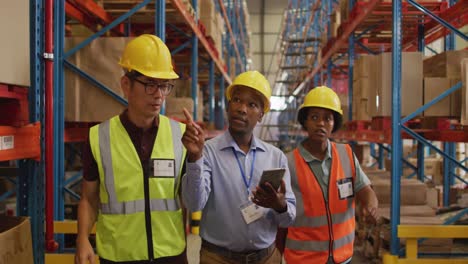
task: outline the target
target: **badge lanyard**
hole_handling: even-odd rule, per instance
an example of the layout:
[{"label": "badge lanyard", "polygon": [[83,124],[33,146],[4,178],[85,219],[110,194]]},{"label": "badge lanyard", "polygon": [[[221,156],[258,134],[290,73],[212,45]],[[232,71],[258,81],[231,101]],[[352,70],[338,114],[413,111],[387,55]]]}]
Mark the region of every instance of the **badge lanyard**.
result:
[{"label": "badge lanyard", "polygon": [[251,168],[250,173],[250,177],[248,183],[247,181],[245,173],[243,167],[240,162],[237,154],[234,148],[232,148],[232,150],[236,158],[238,165],[240,169],[241,175],[243,179],[245,185],[247,189],[247,195],[249,195],[249,190],[251,182],[253,177],[253,173],[255,160],[256,154],[256,150],[253,150],[253,155]]}]

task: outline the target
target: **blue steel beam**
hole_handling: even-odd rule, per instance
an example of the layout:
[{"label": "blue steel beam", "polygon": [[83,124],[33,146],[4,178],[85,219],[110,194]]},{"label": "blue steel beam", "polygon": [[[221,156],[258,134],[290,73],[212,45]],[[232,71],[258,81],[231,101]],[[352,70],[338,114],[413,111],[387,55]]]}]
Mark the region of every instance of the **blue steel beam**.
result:
[{"label": "blue steel beam", "polygon": [[[326,5],[328,10],[327,15],[328,13],[327,20],[328,29],[327,32],[327,40],[328,42],[331,38],[332,37],[331,22],[330,16],[332,15],[332,2],[329,0],[328,0]],[[327,82],[326,82],[328,87],[331,87],[332,77],[332,64],[331,60],[328,60],[327,65]]]},{"label": "blue steel beam", "polygon": [[[453,180],[452,173],[453,169],[452,162],[446,157],[443,162],[444,169],[443,194],[443,205],[444,207],[448,207],[450,205],[449,200],[450,188],[453,184]],[[444,142],[444,151],[447,156],[454,158],[455,156],[455,146],[453,142]]]},{"label": "blue steel beam", "polygon": [[73,175],[68,179],[64,181],[63,186],[67,186],[72,183],[74,183],[81,180],[82,176],[82,172],[80,170],[80,172]]},{"label": "blue steel beam", "polygon": [[189,40],[185,42],[181,45],[175,49],[171,52],[171,55],[174,55],[191,45],[191,41],[189,38]]},{"label": "blue steel beam", "polygon": [[219,120],[217,120],[216,125],[218,126],[215,128],[219,130],[224,129],[224,125],[225,121],[224,119],[225,101],[225,96],[224,92],[225,88],[225,82],[223,78],[221,78],[223,77],[219,78],[219,102],[218,115]]},{"label": "blue steel beam", "polygon": [[459,220],[468,213],[468,208],[466,208],[459,212],[455,215],[446,220],[445,220],[444,224],[448,225],[453,224]]},{"label": "blue steel beam", "polygon": [[392,161],[391,184],[391,208],[390,212],[391,232],[391,240],[390,251],[392,255],[397,256],[399,249],[399,239],[397,233],[397,227],[400,222],[400,190],[401,178],[400,174],[401,170],[401,165],[400,161],[402,152],[401,125],[400,119],[401,115],[401,57],[402,23],[401,0],[394,0],[392,3],[392,57],[392,135],[392,149],[391,156]]},{"label": "blue steel beam", "polygon": [[103,84],[96,80],[91,76],[74,65],[66,60],[63,60],[63,65],[67,67],[74,72],[78,74],[94,85],[101,89],[105,92],[111,96],[120,103],[125,106],[128,104],[126,100],[112,90],[108,88]]},{"label": "blue steel beam", "polygon": [[355,43],[370,54],[375,55],[379,54],[378,53],[372,50],[360,42],[358,41]]},{"label": "blue steel beam", "polygon": [[362,32],[355,36],[356,41],[358,40],[364,35],[380,26],[380,25],[384,23],[384,21],[381,21],[377,22],[377,24],[375,24],[367,28]]},{"label": "blue steel beam", "polygon": [[467,181],[459,176],[457,175],[455,175],[453,176],[464,184],[468,185],[468,181]]},{"label": "blue steel beam", "polygon": [[[348,112],[348,120],[353,120],[352,116],[354,89],[353,86],[354,72],[355,50],[355,38],[354,31],[349,34],[348,41],[348,103],[349,107]],[[348,10],[353,10],[355,4],[355,0],[349,0],[348,3]]]},{"label": "blue steel beam", "polygon": [[334,64],[330,61],[331,66],[336,69],[340,72],[344,74],[348,74],[349,73],[345,71],[340,67]]},{"label": "blue steel beam", "polygon": [[170,27],[172,29],[176,31],[187,38],[190,38],[191,36],[185,32],[183,31],[178,27],[172,24],[168,23],[166,25]]},{"label": "blue steel beam", "polygon": [[123,22],[136,12],[141,8],[148,4],[151,0],[144,0],[142,3],[138,4],[129,11],[118,18],[108,25],[103,28],[99,31],[94,34],[64,54],[63,59],[66,59],[75,53],[82,48],[90,43],[94,40],[103,35],[111,29],[119,24]]},{"label": "blue steel beam", "polygon": [[425,146],[428,146],[435,151],[444,157],[444,158],[448,159],[454,164],[462,169],[466,171],[468,171],[468,168],[463,165],[457,161],[457,160],[450,156],[445,153],[441,150],[436,147],[424,138],[415,132],[403,125],[401,127],[404,131],[417,140],[423,143],[424,143]]},{"label": "blue steel beam", "polygon": [[419,115],[421,113],[433,105],[444,99],[446,97],[457,90],[461,88],[462,84],[463,83],[459,82],[449,89],[445,91],[429,102],[416,110],[416,111],[410,114],[401,120],[402,125],[403,124]]},{"label": "blue steel beam", "polygon": [[68,193],[70,195],[77,200],[80,200],[80,195],[79,195],[73,191],[68,188],[64,187],[64,192]]},{"label": "blue steel beam", "polygon": [[380,169],[384,169],[384,148],[382,143],[378,143],[379,147],[378,152],[379,152],[378,157],[378,168]]},{"label": "blue steel beam", "polygon": [[439,53],[430,47],[428,46],[424,47],[430,51],[435,55],[439,54]]},{"label": "blue steel beam", "polygon": [[155,35],[159,37],[164,43],[166,34],[165,30],[166,4],[165,0],[155,0],[155,13],[156,11],[155,18]]},{"label": "blue steel beam", "polygon": [[331,61],[334,63],[338,61],[343,58],[346,54],[347,53],[342,53],[340,54]]},{"label": "blue steel beam", "polygon": [[[29,216],[31,223],[31,233],[33,253],[33,261],[37,264],[44,264],[45,248],[44,224],[45,216],[44,212],[45,204],[45,180],[44,167],[44,125],[41,128],[41,161],[27,160],[21,160],[18,162],[19,166],[19,175],[16,186],[17,200],[17,214],[23,216]],[[38,122],[44,123],[44,61],[43,57],[44,47],[44,1],[40,0],[29,0],[30,26],[30,74],[31,86],[28,91],[30,120],[31,123]]]},{"label": "blue steel beam", "polygon": [[424,169],[424,145],[423,143],[418,141],[417,146],[417,171],[418,179],[423,182],[424,182],[424,178],[425,174]]},{"label": "blue steel beam", "polygon": [[6,199],[12,195],[16,193],[16,189],[12,189],[7,191],[1,195],[0,196],[0,202],[4,201]]},{"label": "blue steel beam", "polygon": [[[165,31],[165,15],[166,17],[165,10],[166,12],[165,0],[155,0],[155,14],[154,19],[155,35],[159,37],[164,43],[165,41],[166,34]],[[160,114],[165,114],[166,112],[166,101],[164,100],[160,110]]]},{"label": "blue steel beam", "polygon": [[420,23],[418,26],[418,51],[423,52],[424,52],[425,43],[424,32],[424,24]]},{"label": "blue steel beam", "polygon": [[464,40],[468,42],[468,36],[460,31],[445,20],[434,14],[432,12],[413,0],[407,0],[410,4],[414,6],[414,7],[433,19],[443,26],[450,30],[450,31],[454,33]]},{"label": "blue steel beam", "polygon": [[[446,51],[449,50],[455,50],[455,36],[453,32],[450,32],[445,38],[445,45],[444,47]],[[455,1],[453,0],[447,0],[449,7],[453,6],[455,3]]]},{"label": "blue steel beam", "polygon": [[215,119],[215,68],[214,61],[210,59],[209,66],[209,93],[209,122],[214,125]]},{"label": "blue steel beam", "polygon": [[[353,90],[354,62],[355,58],[354,37],[354,33],[351,33],[348,38],[349,46],[348,50],[349,54],[348,59],[348,103],[349,107],[348,112],[348,120],[353,120],[352,114],[353,112]],[[353,1],[350,1],[350,8],[351,6],[351,2]]]},{"label": "blue steel beam", "polygon": [[[54,149],[53,153],[54,180],[54,220],[63,221],[65,216],[64,210],[65,206],[63,189],[59,187],[63,185],[65,170],[64,159],[65,155],[64,144],[64,128],[65,120],[64,116],[65,110],[64,102],[65,94],[65,82],[64,77],[63,62],[65,35],[65,14],[64,1],[56,0],[54,6],[55,6],[54,13],[54,56],[57,61],[54,65],[54,125]],[[55,240],[59,245],[59,250],[63,250],[64,242],[64,234],[59,234],[55,236]]]}]

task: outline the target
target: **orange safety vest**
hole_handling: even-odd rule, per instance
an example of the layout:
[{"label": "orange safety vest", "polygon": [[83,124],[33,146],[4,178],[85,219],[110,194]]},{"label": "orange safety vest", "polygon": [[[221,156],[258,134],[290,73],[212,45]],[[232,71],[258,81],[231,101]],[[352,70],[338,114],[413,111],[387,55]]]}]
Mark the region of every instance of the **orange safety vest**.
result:
[{"label": "orange safety vest", "polygon": [[351,178],[354,184],[356,176],[353,153],[349,145],[331,143],[332,158],[330,175],[328,185],[328,204],[324,198],[324,194],[316,177],[297,149],[287,155],[291,172],[291,183],[296,199],[296,218],[294,224],[288,228],[288,232],[284,254],[287,264],[304,263],[326,263],[331,254],[335,263],[341,263],[352,257],[355,227],[355,206],[354,197],[340,200],[338,188],[338,181],[345,178]]}]

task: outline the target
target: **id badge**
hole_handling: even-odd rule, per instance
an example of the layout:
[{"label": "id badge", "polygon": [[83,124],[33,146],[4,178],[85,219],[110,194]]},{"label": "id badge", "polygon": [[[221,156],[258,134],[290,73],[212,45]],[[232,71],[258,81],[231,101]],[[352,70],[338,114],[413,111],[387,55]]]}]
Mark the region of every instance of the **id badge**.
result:
[{"label": "id badge", "polygon": [[153,171],[152,177],[159,178],[174,178],[175,176],[175,160],[173,159],[151,159]]},{"label": "id badge", "polygon": [[354,194],[353,183],[352,178],[346,178],[338,180],[339,199],[346,199],[354,196]]},{"label": "id badge", "polygon": [[248,201],[248,202],[240,206],[240,210],[246,224],[249,224],[261,218],[262,218],[265,213],[265,209],[257,205],[250,201]]}]

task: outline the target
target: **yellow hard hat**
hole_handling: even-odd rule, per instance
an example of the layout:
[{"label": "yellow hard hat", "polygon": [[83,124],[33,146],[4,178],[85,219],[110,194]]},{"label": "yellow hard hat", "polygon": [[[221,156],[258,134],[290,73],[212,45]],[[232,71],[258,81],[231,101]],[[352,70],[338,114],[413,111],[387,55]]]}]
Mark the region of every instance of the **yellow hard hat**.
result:
[{"label": "yellow hard hat", "polygon": [[338,96],[331,88],[324,86],[320,86],[314,88],[309,91],[305,97],[302,105],[300,106],[298,114],[298,120],[301,125],[304,125],[305,115],[305,111],[302,110],[309,107],[318,107],[328,109],[334,111],[335,123],[333,132],[340,128],[342,123],[342,118],[343,112],[341,108],[341,104],[340,100]]},{"label": "yellow hard hat", "polygon": [[144,34],[130,41],[124,49],[119,65],[130,71],[134,70],[146,76],[161,79],[176,79],[180,77],[173,71],[172,61],[170,52],[168,48],[161,39],[154,35],[148,34]]},{"label": "yellow hard hat", "polygon": [[256,71],[247,71],[240,74],[236,77],[231,85],[227,88],[226,93],[227,100],[230,101],[232,96],[233,88],[236,86],[244,86],[249,87],[259,92],[263,95],[264,107],[264,113],[267,113],[270,109],[270,104],[271,90],[270,85],[267,79],[260,72]]}]

